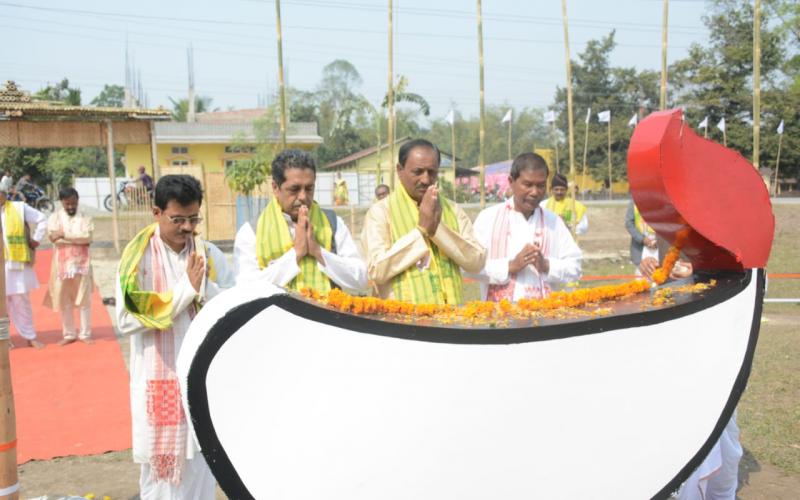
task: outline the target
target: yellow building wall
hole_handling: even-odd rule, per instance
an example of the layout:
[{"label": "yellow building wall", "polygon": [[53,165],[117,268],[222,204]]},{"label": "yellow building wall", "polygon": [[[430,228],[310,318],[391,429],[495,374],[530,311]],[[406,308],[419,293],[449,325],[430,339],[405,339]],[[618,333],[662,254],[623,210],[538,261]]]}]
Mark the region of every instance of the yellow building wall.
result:
[{"label": "yellow building wall", "polygon": [[[253,154],[245,153],[225,153],[226,144],[157,144],[157,160],[160,166],[171,166],[173,161],[187,161],[189,165],[203,166],[207,172],[224,172],[225,162],[229,160],[240,160],[250,158]],[[139,166],[143,165],[151,175],[153,171],[149,145],[128,145],[125,149],[125,164],[128,175],[135,175]],[[187,154],[176,154],[172,152],[173,147],[187,147]]]}]

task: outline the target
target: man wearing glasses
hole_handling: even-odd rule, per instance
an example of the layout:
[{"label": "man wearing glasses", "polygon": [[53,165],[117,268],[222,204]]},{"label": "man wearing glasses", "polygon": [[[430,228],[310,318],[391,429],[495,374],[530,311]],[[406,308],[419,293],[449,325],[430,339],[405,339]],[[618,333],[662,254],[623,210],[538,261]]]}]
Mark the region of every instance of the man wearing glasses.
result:
[{"label": "man wearing glasses", "polygon": [[255,233],[249,224],[243,225],[237,233],[234,249],[234,265],[238,283],[262,280],[292,290],[298,291],[308,288],[326,294],[334,285],[358,293],[368,287],[366,266],[344,222],[333,211],[321,209],[314,199],[316,168],[314,160],[308,153],[294,149],[287,149],[278,154],[273,161],[271,170],[273,195],[270,202],[260,215]]},{"label": "man wearing glasses", "polygon": [[193,318],[204,302],[234,284],[234,278],[221,251],[214,245],[201,239],[195,232],[202,219],[199,215],[202,201],[202,191],[199,181],[188,175],[168,175],[161,178],[156,185],[153,211],[155,222],[138,233],[126,246],[119,265],[119,280],[116,287],[117,325],[120,332],[131,336],[130,385],[134,462],[141,464],[140,495],[141,499],[213,499],[215,495],[215,481],[194,440],[181,405],[180,383],[175,371],[177,356],[184,336]]}]

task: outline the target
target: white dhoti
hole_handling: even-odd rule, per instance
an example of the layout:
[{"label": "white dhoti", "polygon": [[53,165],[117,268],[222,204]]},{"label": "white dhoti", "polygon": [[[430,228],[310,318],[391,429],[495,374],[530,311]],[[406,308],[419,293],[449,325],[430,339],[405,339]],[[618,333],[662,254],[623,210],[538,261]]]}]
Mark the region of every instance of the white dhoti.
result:
[{"label": "white dhoti", "polygon": [[36,339],[36,333],[33,324],[33,318],[31,305],[28,293],[19,293],[6,296],[6,300],[9,318],[23,338],[30,341]]},{"label": "white dhoti", "polygon": [[728,423],[721,436],[701,465],[697,468],[681,488],[677,496],[678,500],[735,500],[738,483],[738,472],[739,462],[743,454],[743,450],[739,441],[739,430],[736,420],[736,412]]},{"label": "white dhoti", "polygon": [[179,484],[175,484],[165,481],[157,481],[151,471],[151,465],[142,463],[139,483],[141,500],[201,500],[206,499],[213,500],[215,496],[216,481],[202,455],[198,454],[192,459],[187,459],[182,468],[181,480]]}]

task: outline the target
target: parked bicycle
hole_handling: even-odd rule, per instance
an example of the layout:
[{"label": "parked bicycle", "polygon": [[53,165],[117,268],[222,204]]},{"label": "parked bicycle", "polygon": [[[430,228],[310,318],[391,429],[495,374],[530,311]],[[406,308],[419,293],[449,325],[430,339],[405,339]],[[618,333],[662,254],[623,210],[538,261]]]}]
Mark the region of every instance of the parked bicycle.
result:
[{"label": "parked bicycle", "polygon": [[[143,208],[149,208],[153,200],[153,192],[147,190],[143,187],[129,181],[124,180],[119,182],[119,186],[116,195],[118,209]],[[112,195],[107,195],[104,200],[104,207],[109,211],[113,211],[112,202]]]},{"label": "parked bicycle", "polygon": [[23,191],[22,193],[18,192],[14,194],[13,199],[17,201],[23,201],[32,207],[42,212],[49,213],[54,210],[54,205],[51,199],[47,196],[45,191],[40,187],[30,182]]}]

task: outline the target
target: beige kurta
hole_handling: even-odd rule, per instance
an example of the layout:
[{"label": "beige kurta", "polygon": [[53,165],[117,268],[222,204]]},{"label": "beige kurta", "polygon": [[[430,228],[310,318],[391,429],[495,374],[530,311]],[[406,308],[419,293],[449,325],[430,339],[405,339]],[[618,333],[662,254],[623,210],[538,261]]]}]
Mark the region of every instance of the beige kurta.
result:
[{"label": "beige kurta", "polygon": [[60,312],[65,301],[77,307],[85,307],[90,305],[93,286],[92,268],[90,264],[86,274],[76,274],[72,277],[58,277],[58,266],[59,252],[64,251],[68,245],[90,245],[94,228],[91,217],[79,212],[74,216],[70,217],[63,208],[50,215],[47,225],[48,236],[56,231],[63,231],[64,237],[54,242],[54,246],[48,291],[44,300],[44,305]]},{"label": "beige kurta", "polygon": [[[425,238],[419,230],[415,229],[392,243],[390,224],[389,199],[388,196],[371,207],[366,215],[362,237],[367,260],[368,276],[376,284],[380,298],[393,298],[392,280],[412,265],[417,265],[424,269],[429,263],[429,251]],[[486,251],[474,235],[471,221],[464,211],[452,201],[459,227],[459,232],[452,231],[441,222],[438,226],[436,232],[430,239],[431,244],[435,244],[446,255],[454,261],[464,270],[471,273],[478,273],[484,266]]]}]

